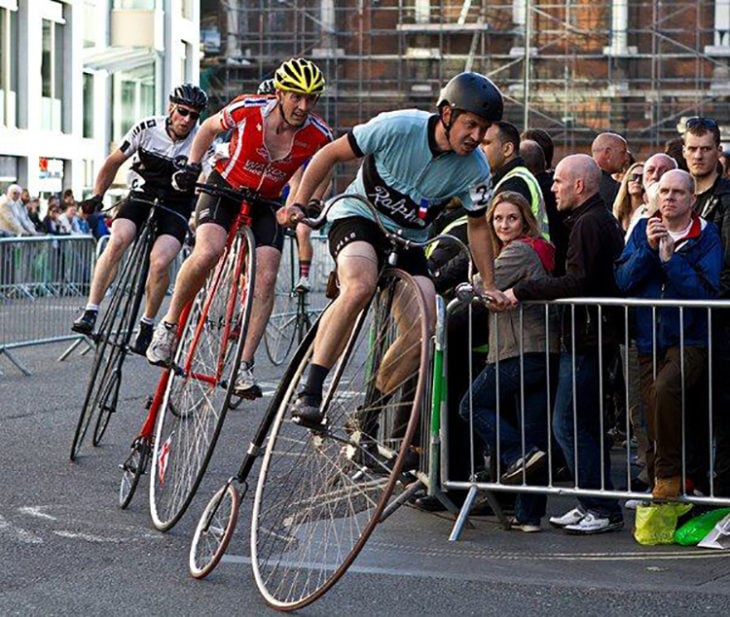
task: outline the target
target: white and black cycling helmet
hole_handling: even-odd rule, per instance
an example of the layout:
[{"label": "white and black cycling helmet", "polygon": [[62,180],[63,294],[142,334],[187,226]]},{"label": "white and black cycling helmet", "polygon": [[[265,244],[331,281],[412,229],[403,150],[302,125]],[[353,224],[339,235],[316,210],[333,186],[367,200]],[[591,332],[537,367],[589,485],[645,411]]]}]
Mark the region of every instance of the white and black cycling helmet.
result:
[{"label": "white and black cycling helmet", "polygon": [[264,80],[260,83],[257,90],[257,94],[264,95],[270,95],[275,94],[276,90],[275,80],[272,78]]},{"label": "white and black cycling helmet", "polygon": [[182,104],[196,110],[201,111],[206,107],[208,98],[205,92],[197,86],[190,83],[185,83],[176,87],[169,96],[170,103]]},{"label": "white and black cycling helmet", "polygon": [[490,122],[501,121],[503,113],[503,99],[500,91],[492,81],[479,73],[471,72],[463,72],[452,78],[442,90],[437,106],[440,112],[444,106],[449,106],[454,112],[461,111],[470,112]]}]

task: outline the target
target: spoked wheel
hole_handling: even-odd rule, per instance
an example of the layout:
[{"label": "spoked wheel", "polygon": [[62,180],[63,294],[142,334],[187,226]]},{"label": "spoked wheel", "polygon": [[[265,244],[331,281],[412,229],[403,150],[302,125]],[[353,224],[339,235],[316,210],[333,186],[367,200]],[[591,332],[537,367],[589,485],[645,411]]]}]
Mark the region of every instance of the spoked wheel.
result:
[{"label": "spoked wheel", "polygon": [[150,440],[139,438],[133,442],[131,451],[128,457],[121,466],[123,475],[119,491],[119,505],[121,509],[126,509],[133,497],[141,477],[146,471],[152,447]]},{"label": "spoked wheel", "polygon": [[[400,270],[386,270],[371,304],[360,317],[338,365],[331,371],[325,390],[326,427],[315,431],[293,423],[289,413],[313,349],[311,344],[300,350],[301,359],[281,400],[263,460],[255,496],[251,533],[252,562],[257,586],[268,604],[280,610],[296,610],[318,599],[344,574],[377,524],[395,488],[412,479],[419,460],[410,445],[417,428],[420,404],[428,377],[429,323],[427,325],[424,299],[413,278]],[[326,312],[318,327],[326,328]]]},{"label": "spoked wheel", "polygon": [[206,577],[217,565],[224,554],[235,530],[240,504],[240,495],[233,481],[229,482],[216,492],[206,507],[196,527],[192,541],[189,557],[189,569],[192,576],[199,579]]},{"label": "spoked wheel", "polygon": [[174,367],[170,370],[167,388],[156,426],[150,489],[151,515],[156,528],[165,531],[173,527],[182,516],[189,505],[201,481],[211,457],[231,400],[233,385],[238,370],[253,299],[253,283],[255,272],[254,240],[249,227],[242,227],[199,295],[183,329]]},{"label": "spoked wheel", "polygon": [[276,366],[281,365],[289,355],[295,341],[298,319],[298,293],[293,291],[289,287],[280,290],[277,285],[273,310],[265,330],[264,339],[267,354],[271,362]]},{"label": "spoked wheel", "polygon": [[142,298],[142,292],[148,269],[148,260],[147,251],[151,240],[149,228],[145,226],[144,230],[138,237],[129,257],[125,262],[117,281],[108,307],[97,331],[93,336],[96,341],[96,349],[85,398],[72,443],[70,459],[75,460],[78,455],[92,420],[97,417],[92,444],[98,446],[106,430],[112,413],[116,411],[119,390],[122,377],[122,366],[126,357],[128,344],[134,327]]}]

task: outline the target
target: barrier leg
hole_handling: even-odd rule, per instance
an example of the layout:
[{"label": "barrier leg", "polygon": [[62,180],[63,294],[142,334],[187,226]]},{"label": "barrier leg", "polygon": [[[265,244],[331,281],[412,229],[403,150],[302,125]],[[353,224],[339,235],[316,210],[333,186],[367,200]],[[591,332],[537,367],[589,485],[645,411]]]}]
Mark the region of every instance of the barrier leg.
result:
[{"label": "barrier leg", "polygon": [[[29,376],[33,373],[26,368],[17,360],[11,354],[5,347],[0,348],[0,356],[5,355],[12,364],[22,373],[26,376]],[[0,372],[0,376],[4,373]]]},{"label": "barrier leg", "polygon": [[79,338],[75,339],[73,343],[61,354],[57,360],[59,362],[63,361],[82,343],[86,343],[86,348],[78,355],[85,355],[91,349],[93,349],[93,345],[89,341],[88,336],[80,336]]}]

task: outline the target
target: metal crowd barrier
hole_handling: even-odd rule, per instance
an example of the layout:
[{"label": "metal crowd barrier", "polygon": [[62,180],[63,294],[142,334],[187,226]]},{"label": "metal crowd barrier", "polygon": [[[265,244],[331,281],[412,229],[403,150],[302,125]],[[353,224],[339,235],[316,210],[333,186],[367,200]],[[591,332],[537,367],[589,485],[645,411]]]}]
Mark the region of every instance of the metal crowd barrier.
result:
[{"label": "metal crowd barrier", "polygon": [[[96,260],[108,242],[108,236],[96,241],[90,236],[48,236],[13,238],[0,238],[0,357],[4,357],[17,369],[27,376],[31,374],[12,351],[19,348],[70,340],[74,344],[59,357],[63,361],[76,346],[89,342],[84,336],[71,332],[70,325],[80,309],[85,305]],[[313,233],[314,256],[310,274],[313,291],[323,291],[333,263],[327,248],[326,237]],[[182,262],[191,250],[187,247],[178,255],[171,268],[171,289]],[[288,262],[291,253],[286,246],[282,258]],[[287,238],[286,242],[293,242],[293,238]]]},{"label": "metal crowd barrier", "polygon": [[[541,483],[521,478],[518,484],[505,484],[500,479],[506,468],[499,463],[499,436],[496,453],[480,447],[481,442],[475,434],[472,414],[468,423],[461,421],[462,429],[456,434],[449,433],[449,416],[460,412],[442,405],[440,440],[440,481],[445,490],[468,490],[466,501],[458,516],[451,535],[452,540],[458,539],[478,491],[485,491],[489,498],[493,492],[523,492],[590,497],[648,500],[652,495],[632,489],[632,480],[642,468],[637,465],[637,445],[631,438],[642,431],[632,426],[631,410],[641,409],[642,396],[636,376],[635,344],[631,339],[634,308],[651,307],[654,320],[654,348],[650,358],[654,378],[659,364],[656,344],[659,307],[678,307],[681,316],[687,308],[699,308],[706,312],[709,332],[713,330],[713,318],[730,308],[729,301],[698,301],[586,298],[540,303],[547,311],[566,311],[572,331],[576,328],[575,314],[589,306],[597,307],[600,316],[609,306],[623,314],[620,351],[621,390],[614,393],[615,383],[610,383],[608,371],[610,358],[604,343],[606,336],[617,334],[598,328],[599,344],[598,420],[600,427],[600,464],[610,461],[613,490],[607,490],[605,467],[602,466],[600,488],[580,487],[577,481],[556,476],[555,463],[563,454],[554,439],[551,421],[557,375],[557,362],[548,362],[545,382],[547,401],[544,418],[547,425],[547,481]],[[715,409],[712,384],[717,370],[727,375],[728,367],[713,365],[714,345],[720,344],[708,334],[706,368],[699,385],[690,391],[685,383],[685,362],[681,361],[682,421],[681,473],[682,483],[680,501],[715,506],[730,506],[730,494],[716,495],[715,466],[717,455],[717,413],[728,414],[730,410]],[[469,477],[454,477],[449,462],[450,448],[471,448]],[[691,490],[686,482],[690,475],[690,458],[704,460],[704,492]],[[530,440],[521,427],[524,411],[521,395],[516,402],[516,425],[519,429],[523,455]],[[520,355],[520,388],[524,388],[524,356]],[[470,383],[478,376],[482,366],[470,366]],[[685,357],[685,343],[683,335],[680,340],[680,359]],[[579,464],[577,443],[574,434],[575,468]],[[574,402],[573,421],[575,428],[579,412]],[[443,344],[448,358],[449,340],[444,334]],[[576,380],[573,376],[572,393],[575,402]],[[505,412],[497,404],[497,420]],[[546,319],[546,336],[550,335],[550,322]],[[618,410],[618,419],[612,417],[614,405]],[[694,460],[692,468],[697,479],[697,468]],[[465,396],[473,397],[471,385]],[[496,400],[500,400],[498,379]],[[490,314],[490,323],[497,317]]]},{"label": "metal crowd barrier", "polygon": [[49,236],[0,239],[0,356],[6,357],[15,367],[26,375],[31,374],[11,352],[16,348],[78,338],[76,334],[70,332],[69,325],[83,298],[88,294],[91,274],[94,262],[95,242],[92,236]]}]

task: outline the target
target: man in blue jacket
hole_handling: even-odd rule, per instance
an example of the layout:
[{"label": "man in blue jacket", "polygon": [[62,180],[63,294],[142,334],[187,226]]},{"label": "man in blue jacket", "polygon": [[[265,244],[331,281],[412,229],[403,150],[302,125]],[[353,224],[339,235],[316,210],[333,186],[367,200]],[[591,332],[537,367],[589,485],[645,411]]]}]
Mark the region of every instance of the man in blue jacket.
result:
[{"label": "man in blue jacket", "polygon": [[[616,266],[617,284],[623,292],[632,297],[690,300],[717,298],[724,253],[716,225],[704,220],[693,211],[695,186],[693,178],[685,170],[668,171],[659,181],[659,211],[656,216],[638,221]],[[650,451],[646,456],[650,477],[655,477],[652,495],[657,500],[672,499],[683,493],[682,476],[682,423],[683,403],[690,389],[700,384],[706,366],[708,335],[707,313],[704,308],[685,308],[682,312],[676,307],[663,306],[653,315],[651,307],[643,307],[636,310],[636,342],[640,357],[642,386],[649,388],[647,416]],[[653,354],[657,354],[656,376],[653,380]]]}]

